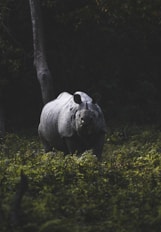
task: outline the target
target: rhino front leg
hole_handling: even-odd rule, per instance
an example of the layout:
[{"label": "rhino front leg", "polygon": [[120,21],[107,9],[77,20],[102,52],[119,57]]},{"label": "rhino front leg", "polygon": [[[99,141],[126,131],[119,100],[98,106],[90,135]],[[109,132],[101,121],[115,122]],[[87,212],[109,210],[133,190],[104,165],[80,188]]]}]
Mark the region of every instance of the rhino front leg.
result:
[{"label": "rhino front leg", "polygon": [[66,146],[66,150],[64,152],[65,155],[70,154],[74,154],[74,153],[76,150],[76,145],[72,138],[64,138],[64,141]]},{"label": "rhino front leg", "polygon": [[94,146],[93,149],[93,154],[97,156],[98,160],[101,160],[102,156],[102,153],[105,140],[105,134],[101,134],[97,139],[97,141]]}]

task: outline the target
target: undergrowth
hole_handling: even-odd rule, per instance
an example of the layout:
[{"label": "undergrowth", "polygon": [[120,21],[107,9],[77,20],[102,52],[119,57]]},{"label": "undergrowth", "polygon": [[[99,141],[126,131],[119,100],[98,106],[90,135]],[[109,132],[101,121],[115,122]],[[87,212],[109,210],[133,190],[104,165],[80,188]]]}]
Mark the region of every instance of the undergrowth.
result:
[{"label": "undergrowth", "polygon": [[102,162],[98,161],[96,157],[92,155],[90,151],[86,152],[80,157],[73,155],[64,156],[61,152],[50,152],[45,154],[37,137],[25,137],[21,135],[13,134],[8,134],[5,139],[0,145],[0,218],[1,232],[27,232],[31,231],[38,232],[68,231],[77,232],[81,231],[86,232],[98,231],[103,232],[140,232],[145,231],[147,232],[160,231],[161,227],[161,132],[159,127],[138,127],[125,127],[122,129],[109,130],[104,148]]}]

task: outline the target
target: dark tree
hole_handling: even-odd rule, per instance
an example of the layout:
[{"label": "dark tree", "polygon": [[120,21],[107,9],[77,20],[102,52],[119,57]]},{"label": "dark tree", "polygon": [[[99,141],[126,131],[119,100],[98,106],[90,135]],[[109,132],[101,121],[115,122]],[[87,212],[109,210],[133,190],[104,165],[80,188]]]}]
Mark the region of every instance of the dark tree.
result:
[{"label": "dark tree", "polygon": [[5,133],[5,124],[4,111],[3,107],[0,105],[0,138],[3,138]]},{"label": "dark tree", "polygon": [[32,25],[33,33],[33,37],[34,57],[34,64],[36,69],[38,81],[39,81],[41,89],[43,103],[45,104],[46,103],[52,99],[54,95],[53,82],[53,80],[49,69],[47,64],[45,50],[44,46],[43,31],[42,19],[40,5],[39,0],[29,0],[31,15]]}]

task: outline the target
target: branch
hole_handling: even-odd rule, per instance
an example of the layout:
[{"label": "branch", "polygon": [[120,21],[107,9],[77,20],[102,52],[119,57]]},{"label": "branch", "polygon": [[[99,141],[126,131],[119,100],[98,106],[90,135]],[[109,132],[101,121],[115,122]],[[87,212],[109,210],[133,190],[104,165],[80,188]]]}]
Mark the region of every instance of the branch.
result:
[{"label": "branch", "polygon": [[22,199],[28,187],[28,179],[27,177],[21,169],[21,177],[20,182],[17,188],[17,190],[14,197],[13,202],[11,209],[11,221],[12,225],[18,225],[20,222],[20,211]]}]

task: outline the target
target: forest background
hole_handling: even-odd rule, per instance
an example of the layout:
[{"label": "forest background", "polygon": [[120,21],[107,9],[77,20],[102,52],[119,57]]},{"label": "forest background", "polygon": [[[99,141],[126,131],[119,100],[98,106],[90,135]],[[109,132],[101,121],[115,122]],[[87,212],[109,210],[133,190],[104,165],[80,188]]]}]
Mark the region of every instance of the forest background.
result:
[{"label": "forest background", "polygon": [[160,121],[161,109],[161,0],[40,0],[44,30],[45,48],[47,55],[47,61],[53,77],[55,96],[64,90],[72,93],[78,90],[86,91],[90,95],[98,95],[99,103],[103,110],[107,123],[107,134],[101,163],[88,151],[80,157],[73,155],[64,156],[61,152],[51,153],[45,153],[37,135],[37,129],[40,113],[43,105],[40,88],[33,63],[34,55],[32,29],[29,0],[0,0],[0,131],[1,129],[2,109],[4,109],[5,115],[6,136],[0,142],[0,225],[1,231],[26,232],[30,231],[41,232],[60,231],[89,232],[93,231],[106,232],[145,232],[161,232],[161,125]]},{"label": "forest background", "polygon": [[[107,122],[114,120],[118,122],[127,122],[148,123],[159,122],[161,114],[161,63],[161,2],[158,0],[124,0],[120,1],[102,0],[58,0],[41,0],[41,5],[43,17],[44,33],[48,64],[53,76],[56,95],[63,91],[68,91],[72,93],[78,90],[85,91],[91,95],[96,94],[101,97],[99,103],[103,109]],[[42,102],[40,89],[33,63],[33,47],[31,18],[28,0],[2,0],[0,3],[0,104],[4,106],[5,112],[6,124],[7,130],[12,130],[33,127],[37,127],[42,106]]]}]

